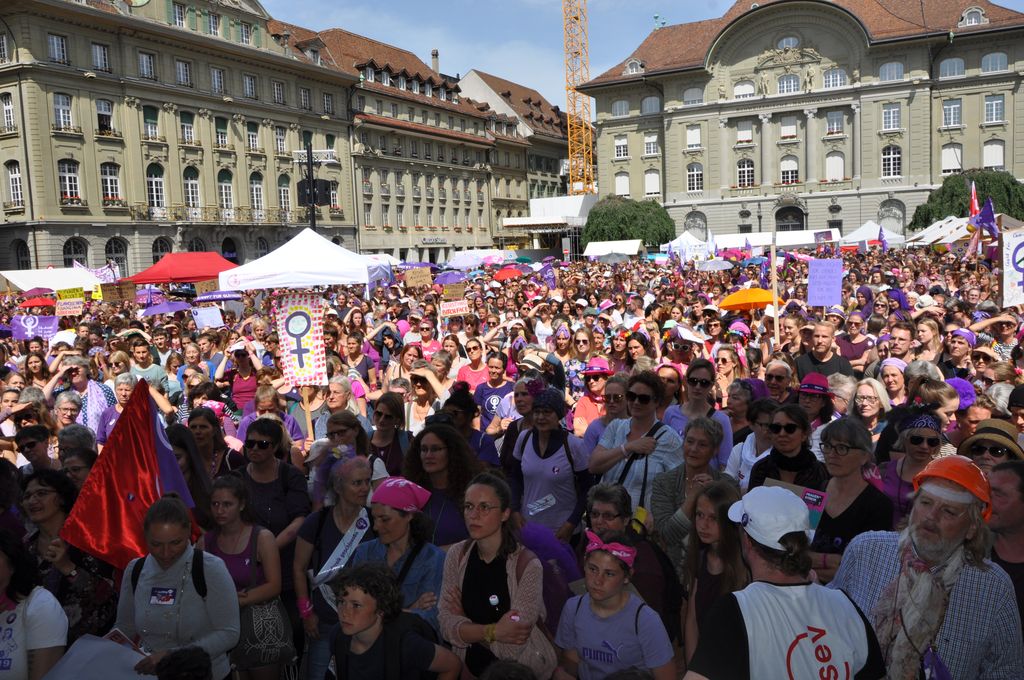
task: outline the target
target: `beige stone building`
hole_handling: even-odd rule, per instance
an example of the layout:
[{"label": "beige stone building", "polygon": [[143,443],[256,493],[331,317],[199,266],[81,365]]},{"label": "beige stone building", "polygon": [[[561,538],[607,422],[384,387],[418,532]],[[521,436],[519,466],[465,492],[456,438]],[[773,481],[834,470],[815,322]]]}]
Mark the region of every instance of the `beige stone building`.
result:
[{"label": "beige stone building", "polygon": [[341,70],[313,45],[298,45],[268,30],[269,16],[256,0],[133,0],[129,2],[41,0],[8,0],[0,5],[0,189],[3,200],[2,267],[70,266],[73,260],[95,267],[113,260],[125,275],[139,271],[170,250],[213,250],[242,262],[265,254],[307,223],[306,209],[300,209],[297,184],[304,170],[298,165],[306,140],[316,151],[316,176],[331,183],[330,206],[317,209],[320,232],[351,248],[358,247],[346,102],[357,79]]},{"label": "beige stone building", "polygon": [[1020,94],[1024,63],[1024,15],[984,1],[875,2],[871,0],[772,0],[755,2],[737,2],[720,18],[656,29],[623,61],[582,88],[596,99],[600,193],[658,200],[668,209],[680,231],[725,233],[837,227],[849,232],[871,219],[899,232],[908,223],[915,209],[948,174],[971,168],[1000,168],[1024,178],[1024,98]]}]

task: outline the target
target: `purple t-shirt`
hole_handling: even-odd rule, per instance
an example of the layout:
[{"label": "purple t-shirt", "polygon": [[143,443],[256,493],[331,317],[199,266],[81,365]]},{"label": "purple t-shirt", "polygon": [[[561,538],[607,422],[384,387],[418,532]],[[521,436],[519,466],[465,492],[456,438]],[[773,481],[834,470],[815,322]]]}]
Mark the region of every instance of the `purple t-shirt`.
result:
[{"label": "purple t-shirt", "polygon": [[[287,413],[279,414],[287,432],[293,442],[301,442],[306,438],[303,433],[301,427],[294,417]],[[237,431],[237,438],[244,441],[248,428],[260,415],[254,412],[243,417],[240,422]]]},{"label": "purple t-shirt", "polygon": [[469,537],[461,507],[444,493],[439,491],[433,491],[427,504],[423,509],[423,513],[430,517],[434,526],[434,531],[431,543],[440,547],[446,546],[464,540]]},{"label": "purple t-shirt", "polygon": [[107,441],[120,415],[121,415],[116,406],[107,407],[101,414],[96,433],[96,441],[100,444],[106,444]]},{"label": "purple t-shirt", "polygon": [[480,430],[485,431],[494,416],[503,397],[513,391],[514,387],[513,383],[507,382],[496,388],[490,386],[486,381],[477,387],[474,393],[474,400],[480,409]]},{"label": "purple t-shirt", "polygon": [[[538,455],[535,448],[536,437],[531,429],[520,434],[512,455],[521,462],[524,486],[521,506],[521,511],[527,521],[545,526],[556,532],[571,516],[577,504],[575,480],[573,470],[585,470],[589,463],[589,450],[584,449],[582,439],[569,434],[567,440],[568,452],[565,446],[559,446],[558,450],[543,458]],[[572,455],[572,466],[569,461],[568,455]]]}]

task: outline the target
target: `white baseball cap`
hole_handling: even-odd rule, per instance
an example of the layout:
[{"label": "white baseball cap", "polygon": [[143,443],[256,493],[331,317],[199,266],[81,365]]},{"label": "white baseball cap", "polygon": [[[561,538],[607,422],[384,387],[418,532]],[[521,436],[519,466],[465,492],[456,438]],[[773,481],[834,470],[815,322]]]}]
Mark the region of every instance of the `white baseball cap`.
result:
[{"label": "white baseball cap", "polygon": [[741,525],[751,539],[768,548],[779,550],[786,549],[779,540],[787,534],[799,531],[809,532],[810,528],[808,508],[804,501],[793,492],[779,486],[761,486],[749,491],[740,501],[734,502],[727,513],[730,520]]}]

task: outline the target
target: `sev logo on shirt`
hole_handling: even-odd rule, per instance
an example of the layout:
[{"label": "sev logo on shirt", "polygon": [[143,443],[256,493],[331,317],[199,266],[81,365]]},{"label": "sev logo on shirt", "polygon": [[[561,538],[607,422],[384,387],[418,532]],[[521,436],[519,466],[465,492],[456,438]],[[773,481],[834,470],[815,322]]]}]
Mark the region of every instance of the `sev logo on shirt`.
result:
[{"label": "sev logo on shirt", "polygon": [[828,635],[827,630],[807,625],[807,631],[796,636],[788,648],[786,661],[789,678],[806,677],[806,670],[817,662],[818,667],[812,676],[821,680],[847,680],[852,677],[849,661],[844,661],[841,668],[832,662],[832,649],[825,643],[820,641]]}]

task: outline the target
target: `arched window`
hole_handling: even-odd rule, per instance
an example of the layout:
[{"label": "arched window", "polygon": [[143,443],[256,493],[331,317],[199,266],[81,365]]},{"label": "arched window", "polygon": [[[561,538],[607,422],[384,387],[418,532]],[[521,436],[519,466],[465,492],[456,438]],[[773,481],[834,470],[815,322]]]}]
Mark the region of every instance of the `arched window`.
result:
[{"label": "arched window", "polygon": [[615,174],[615,195],[624,197],[629,196],[630,192],[629,179],[629,174],[624,172],[620,172]]},{"label": "arched window", "polygon": [[237,264],[241,264],[241,255],[234,239],[229,236],[222,241],[221,252],[222,257]]},{"label": "arched window", "polygon": [[81,204],[81,199],[79,177],[79,165],[77,161],[65,159],[58,161],[58,180],[60,195],[60,200],[62,205],[73,204]]},{"label": "arched window", "polygon": [[162,237],[158,237],[153,242],[151,251],[152,253],[152,260],[155,265],[164,255],[172,252],[172,245],[169,239]]},{"label": "arched window", "polygon": [[653,114],[661,111],[661,101],[659,97],[655,96],[646,96],[641,101],[641,114]]},{"label": "arched window", "polygon": [[846,86],[848,83],[848,78],[845,69],[839,68],[827,69],[823,74],[823,88],[828,89],[842,87]]},{"label": "arched window", "polygon": [[127,258],[128,250],[128,246],[127,242],[120,238],[115,237],[108,240],[105,245],[104,252],[106,262],[115,264],[119,272],[122,277],[130,275]]},{"label": "arched window", "polygon": [[661,193],[661,189],[660,174],[658,170],[654,169],[647,169],[644,174],[644,192],[646,197],[659,196]]},{"label": "arched window", "polygon": [[952,57],[940,61],[939,78],[946,78],[961,77],[965,75],[965,68],[964,59],[957,57]]},{"label": "arched window", "polygon": [[985,169],[992,170],[1005,170],[1005,143],[1001,140],[986,140],[983,146],[983,165]]},{"label": "arched window", "polygon": [[941,153],[941,171],[944,176],[962,171],[963,149],[961,144],[955,143],[951,143],[942,146]]},{"label": "arched window", "polygon": [[981,69],[983,73],[987,73],[1005,71],[1008,69],[1008,59],[1006,53],[1000,52],[994,52],[983,55],[981,62]]},{"label": "arched window", "polygon": [[965,26],[970,26],[981,25],[983,22],[983,15],[981,11],[977,9],[972,9],[964,14],[962,22]]},{"label": "arched window", "polygon": [[148,166],[146,172],[147,200],[149,207],[154,208],[165,208],[164,171],[161,165],[154,163]]},{"label": "arched window", "polygon": [[881,177],[900,177],[902,174],[902,155],[900,147],[895,145],[888,145],[882,149],[881,158],[882,170]]},{"label": "arched window", "polygon": [[233,199],[232,174],[228,169],[223,169],[219,171],[217,178],[218,192],[218,205],[223,210],[233,210]]},{"label": "arched window", "polygon": [[879,80],[885,82],[902,80],[904,77],[904,66],[902,62],[896,61],[883,63],[879,68]]},{"label": "arched window", "polygon": [[23,270],[32,269],[31,255],[27,242],[21,239],[16,239],[12,244],[12,248],[15,258],[15,267],[19,270]]},{"label": "arched window", "polygon": [[793,184],[799,182],[799,166],[797,156],[787,155],[782,158],[780,162],[780,176],[782,185]]},{"label": "arched window", "polygon": [[778,49],[792,49],[798,47],[800,42],[798,37],[794,36],[786,36],[778,40],[777,45]]},{"label": "arched window", "polygon": [[702,163],[691,163],[687,165],[687,191],[703,191],[704,187],[704,173]]},{"label": "arched window", "polygon": [[684,229],[694,235],[702,239],[706,240],[708,236],[707,216],[702,212],[698,211],[691,211],[685,216],[684,223]]},{"label": "arched window", "polygon": [[735,83],[733,90],[733,97],[736,99],[741,99],[754,97],[756,92],[754,82],[751,80],[744,80]]},{"label": "arched window", "polygon": [[189,252],[207,252],[207,247],[204,240],[198,237],[193,237],[195,238],[190,239],[188,243],[187,248]]},{"label": "arched window", "polygon": [[777,90],[778,94],[791,94],[798,93],[800,85],[799,77],[794,74],[786,74],[779,77],[777,83]]},{"label": "arched window", "polygon": [[270,247],[268,242],[266,238],[262,237],[257,237],[255,247],[255,254],[257,258],[265,257],[270,251]]},{"label": "arched window", "polygon": [[804,229],[805,221],[804,213],[798,207],[790,206],[781,209],[777,211],[775,216],[776,222],[776,231],[799,231]]},{"label": "arched window", "polygon": [[704,93],[703,88],[695,87],[684,89],[683,96],[683,106],[689,106],[704,104]]},{"label": "arched window", "polygon": [[840,181],[844,179],[845,175],[845,158],[843,153],[839,151],[831,151],[826,156],[826,179],[829,181]]},{"label": "arched window", "polygon": [[108,162],[100,165],[100,174],[102,199],[105,205],[109,205],[121,200],[119,173],[121,168],[115,163]]},{"label": "arched window", "polygon": [[290,210],[292,202],[291,197],[290,179],[288,175],[284,174],[279,176],[277,187],[278,185],[278,203],[281,210]]},{"label": "arched window", "polygon": [[888,199],[881,202],[877,215],[877,221],[879,225],[890,231],[898,233],[902,233],[905,225],[906,209],[905,205],[901,201],[894,199]]},{"label": "arched window", "polygon": [[629,115],[629,100],[621,99],[619,100],[615,100],[612,104],[612,108],[611,115],[614,117],[623,117]]},{"label": "arched window", "polygon": [[741,159],[737,164],[737,187],[750,187],[754,186],[754,162],[750,159]]},{"label": "arched window", "polygon": [[20,167],[20,162],[12,160],[5,163],[5,168],[7,176],[8,194],[9,203],[11,207],[24,207],[24,197]]},{"label": "arched window", "polygon": [[64,267],[69,268],[73,267],[75,262],[77,262],[82,265],[87,265],[88,245],[83,239],[77,237],[73,237],[64,242],[63,249],[63,255]]},{"label": "arched window", "polygon": [[185,206],[192,209],[199,209],[201,205],[200,182],[198,169],[194,167],[187,167],[183,172],[183,191]]},{"label": "arched window", "polygon": [[262,176],[259,172],[254,172],[250,175],[249,182],[249,190],[250,206],[253,211],[258,211],[262,212],[265,208],[263,180]]}]

